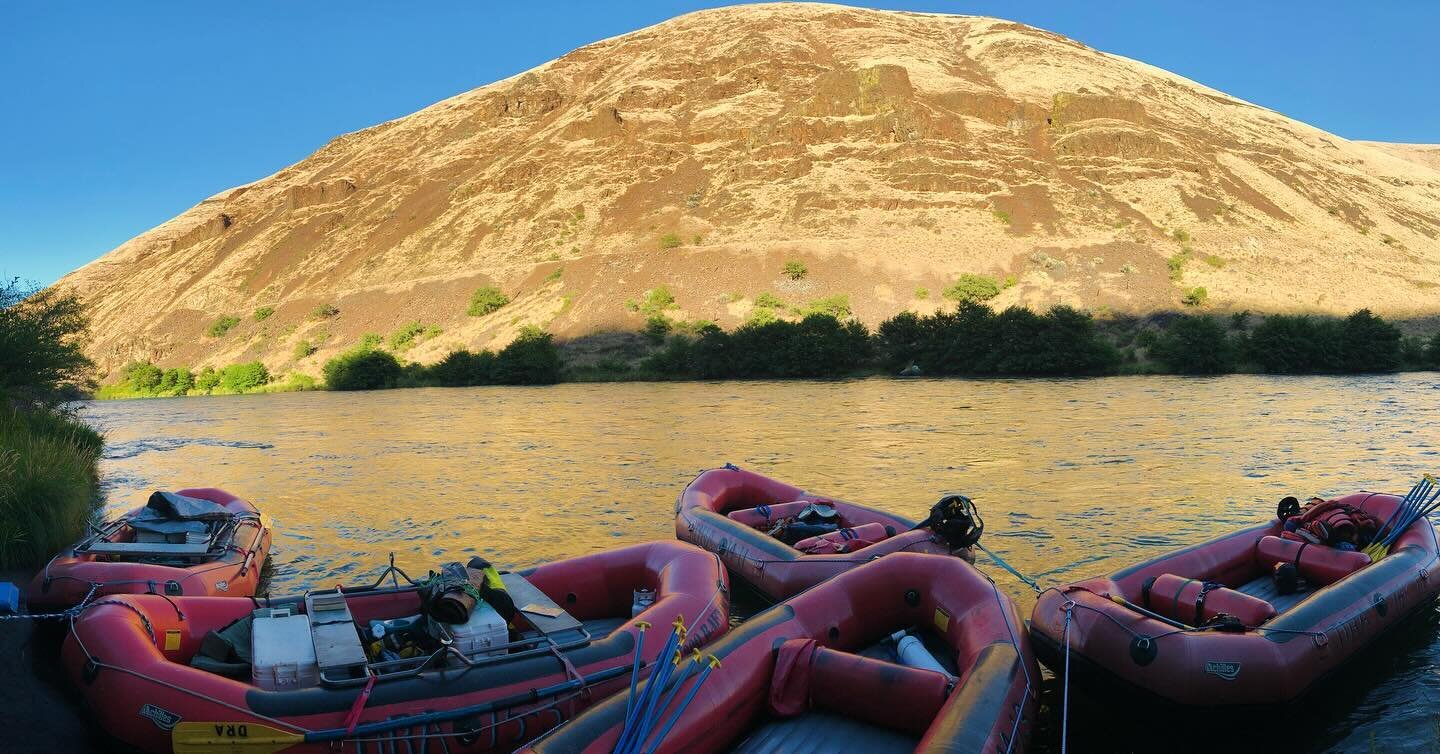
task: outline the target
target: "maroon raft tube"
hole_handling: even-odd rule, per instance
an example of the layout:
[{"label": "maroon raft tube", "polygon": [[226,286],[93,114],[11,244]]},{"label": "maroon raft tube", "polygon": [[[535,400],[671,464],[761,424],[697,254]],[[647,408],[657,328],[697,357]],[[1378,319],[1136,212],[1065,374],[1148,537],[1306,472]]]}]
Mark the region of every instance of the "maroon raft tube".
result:
[{"label": "maroon raft tube", "polygon": [[[772,754],[820,751],[963,753],[1025,751],[1037,709],[1038,673],[1017,608],[984,575],[959,558],[901,553],[855,568],[756,616],[703,650],[720,661],[661,741],[665,724],[698,682],[698,674],[682,680],[672,703],[657,715],[646,744],[665,754],[735,751]],[[620,693],[531,744],[527,754],[609,754],[615,748],[624,726],[628,694]],[[920,627],[933,638],[932,651],[955,677],[872,658],[889,634]]]},{"label": "maroon raft tube", "polygon": [[[949,555],[950,546],[930,529],[915,529],[917,522],[870,507],[812,493],[760,474],[730,466],[704,471],[687,485],[676,502],[676,537],[718,554],[729,570],[746,581],[771,600],[783,600],[858,565],[890,553],[909,552]],[[853,552],[808,555],[768,535],[756,526],[794,508],[786,503],[824,503],[835,507],[843,526],[853,528],[875,523],[885,528],[883,539]],[[765,515],[772,507],[779,510]]]},{"label": "maroon raft tube", "polygon": [[[1253,707],[1293,702],[1327,674],[1339,668],[1375,639],[1440,595],[1440,552],[1434,527],[1424,518],[1409,526],[1380,561],[1362,566],[1332,583],[1289,595],[1279,595],[1269,574],[1274,564],[1265,546],[1283,531],[1279,520],[1176,551],[1108,575],[1045,591],[1039,598],[1032,616],[1032,640],[1045,663],[1060,672],[1065,664],[1065,615],[1070,611],[1069,660],[1076,677],[1121,681],[1120,685],[1176,704],[1209,707]],[[1402,500],[1398,495],[1359,493],[1337,499],[1386,521]],[[1211,597],[1218,597],[1253,622],[1198,630],[1193,627],[1212,618]],[[1305,562],[1348,562],[1356,553],[1311,544],[1300,557]],[[1114,601],[1113,595],[1184,625],[1177,627]],[[1189,581],[1209,582],[1207,599],[1199,606],[1184,594],[1198,594]],[[1256,609],[1256,602],[1269,602],[1272,610]],[[1166,587],[1183,596],[1157,594]]]},{"label": "maroon raft tube", "polygon": [[[373,687],[348,682],[272,691],[258,688],[249,677],[231,678],[189,665],[210,631],[222,629],[260,606],[305,610],[304,596],[252,599],[126,595],[105,598],[75,619],[63,648],[62,662],[100,725],[114,737],[139,750],[161,753],[175,751],[178,736],[207,740],[206,750],[359,754],[396,751],[507,752],[609,694],[628,689],[628,679],[637,651],[647,666],[656,660],[663,642],[638,643],[640,621],[666,626],[680,616],[690,628],[690,646],[700,645],[728,630],[728,585],[724,569],[712,555],[680,542],[660,541],[580,556],[518,572],[537,590],[592,632],[588,641],[565,640],[548,644],[539,640],[471,667],[445,656],[412,671],[375,676]],[[390,589],[384,579],[372,586],[342,590],[356,624],[417,614],[421,609],[419,590],[406,584]],[[635,588],[654,589],[656,600],[635,617],[630,616]],[[450,711],[487,705],[498,707],[436,721]],[[581,688],[557,692],[558,684],[584,680]],[[529,618],[523,611],[513,620],[520,629]],[[256,744],[272,736],[278,743]]]}]

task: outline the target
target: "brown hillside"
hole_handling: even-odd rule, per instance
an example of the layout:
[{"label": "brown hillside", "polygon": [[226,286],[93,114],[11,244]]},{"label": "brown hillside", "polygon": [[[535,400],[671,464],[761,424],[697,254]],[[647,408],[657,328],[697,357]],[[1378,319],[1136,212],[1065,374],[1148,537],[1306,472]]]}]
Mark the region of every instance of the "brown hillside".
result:
[{"label": "brown hillside", "polygon": [[[264,179],[218,194],[62,279],[94,303],[96,359],[109,368],[135,357],[195,366],[261,358],[273,369],[316,372],[322,360],[369,332],[387,333],[414,319],[444,330],[405,355],[430,362],[452,348],[500,345],[530,322],[564,337],[642,326],[643,316],[624,305],[658,284],[674,292],[673,318],[742,322],[757,295],[768,291],[793,304],[845,293],[859,318],[872,323],[903,309],[930,310],[954,276],[969,272],[1016,280],[996,304],[1068,302],[1102,312],[1176,309],[1184,288],[1205,286],[1215,309],[1347,311],[1364,305],[1397,316],[1440,310],[1440,167],[1409,152],[1346,140],[1152,67],[1095,50],[1054,34],[1002,20],[784,4],[707,10],[587,46],[529,72],[456,96],[406,117],[337,138],[305,160]],[[466,317],[467,298],[478,285],[498,285],[514,302],[486,317]],[[221,338],[206,337],[209,322],[229,313],[243,322]],[[1170,280],[1166,260],[1188,248],[1181,281]],[[780,270],[792,258],[809,267],[804,280],[787,279]],[[291,355],[300,339],[321,345],[318,353],[296,362]],[[310,312],[332,302],[340,314],[318,321]],[[277,310],[261,323],[249,315],[263,305]],[[669,233],[683,245],[661,249]]]}]

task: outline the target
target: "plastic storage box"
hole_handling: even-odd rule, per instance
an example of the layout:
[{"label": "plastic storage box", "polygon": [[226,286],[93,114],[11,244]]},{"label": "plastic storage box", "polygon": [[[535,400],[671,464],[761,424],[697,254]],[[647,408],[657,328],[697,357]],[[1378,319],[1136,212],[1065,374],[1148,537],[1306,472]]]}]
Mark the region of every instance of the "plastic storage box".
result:
[{"label": "plastic storage box", "polygon": [[446,626],[454,639],[454,647],[470,657],[503,654],[508,650],[493,649],[508,644],[509,636],[506,620],[487,603],[482,600],[476,603],[467,622],[460,624],[450,624]]},{"label": "plastic storage box", "polygon": [[319,685],[319,668],[312,639],[309,616],[303,614],[291,615],[289,608],[268,608],[254,611],[252,627],[252,680],[257,687],[266,690],[292,690]]}]

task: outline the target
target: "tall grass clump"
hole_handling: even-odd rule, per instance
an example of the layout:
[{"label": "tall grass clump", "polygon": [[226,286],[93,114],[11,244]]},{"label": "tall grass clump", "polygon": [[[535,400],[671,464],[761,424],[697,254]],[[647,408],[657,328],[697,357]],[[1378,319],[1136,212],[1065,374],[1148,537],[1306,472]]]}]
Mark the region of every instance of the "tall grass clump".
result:
[{"label": "tall grass clump", "polygon": [[99,506],[97,465],[103,448],[103,436],[61,407],[62,403],[90,385],[91,364],[81,349],[89,326],[82,305],[73,295],[33,290],[14,280],[0,284],[0,569],[38,567],[51,554],[80,537]]}]

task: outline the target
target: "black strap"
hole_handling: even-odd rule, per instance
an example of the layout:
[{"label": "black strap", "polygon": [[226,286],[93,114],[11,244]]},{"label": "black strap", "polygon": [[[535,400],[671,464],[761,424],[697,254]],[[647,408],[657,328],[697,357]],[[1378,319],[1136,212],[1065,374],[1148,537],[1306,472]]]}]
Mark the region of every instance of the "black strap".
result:
[{"label": "black strap", "polygon": [[1203,608],[1208,594],[1212,589],[1221,587],[1223,585],[1213,582],[1203,582],[1201,590],[1198,594],[1195,601],[1195,620],[1193,625],[1199,626],[1204,624]]},{"label": "black strap", "polygon": [[1196,580],[1194,579],[1187,578],[1177,589],[1172,600],[1172,602],[1178,613],[1178,607],[1181,601],[1181,595],[1188,585]]},{"label": "black strap", "polygon": [[1303,551],[1311,544],[1307,541],[1302,541],[1300,547],[1297,552],[1293,562],[1297,570],[1300,568],[1300,562]]},{"label": "black strap", "polygon": [[1143,606],[1148,609],[1152,609],[1150,602],[1150,596],[1153,585],[1157,577],[1151,577],[1142,584],[1141,601]]}]

